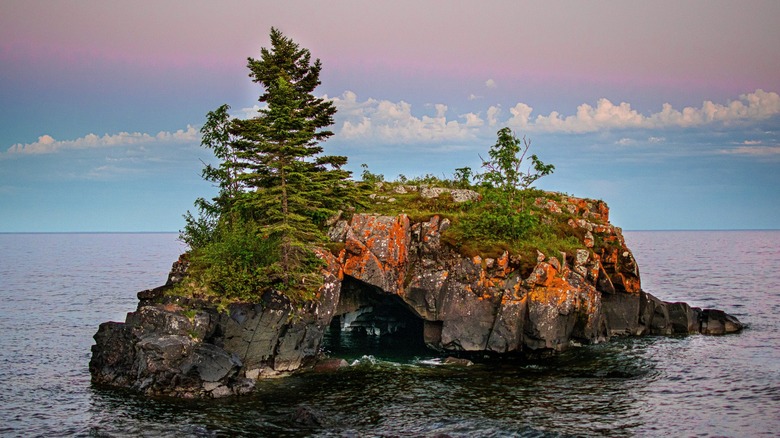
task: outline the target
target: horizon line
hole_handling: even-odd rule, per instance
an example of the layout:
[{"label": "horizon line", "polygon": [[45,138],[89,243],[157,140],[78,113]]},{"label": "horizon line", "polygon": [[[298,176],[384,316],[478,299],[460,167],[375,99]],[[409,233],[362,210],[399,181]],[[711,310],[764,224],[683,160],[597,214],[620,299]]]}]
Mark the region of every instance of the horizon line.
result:
[{"label": "horizon line", "polygon": [[[156,231],[0,231],[0,234],[10,235],[11,234],[177,234],[181,231],[161,231]],[[699,229],[689,228],[681,228],[677,229],[622,229],[623,232],[692,232],[715,231],[780,231],[780,228],[703,228]]]}]

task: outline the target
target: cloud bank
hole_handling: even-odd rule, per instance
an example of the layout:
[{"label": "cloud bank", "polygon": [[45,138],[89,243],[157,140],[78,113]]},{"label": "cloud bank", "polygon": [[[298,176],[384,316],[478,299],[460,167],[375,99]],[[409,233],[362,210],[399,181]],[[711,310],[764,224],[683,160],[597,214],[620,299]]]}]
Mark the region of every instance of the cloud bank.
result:
[{"label": "cloud bank", "polygon": [[[553,111],[546,115],[534,115],[532,106],[521,102],[506,110],[496,104],[481,111],[452,115],[447,104],[426,105],[428,114],[416,115],[410,103],[403,101],[396,102],[371,98],[361,101],[353,91],[347,91],[338,97],[330,98],[338,108],[334,130],[340,140],[382,144],[412,144],[463,143],[492,136],[497,128],[507,126],[523,132],[579,134],[625,129],[662,130],[672,128],[696,128],[718,123],[726,125],[757,122],[780,114],[780,94],[759,89],[754,92],[740,95],[739,99],[722,104],[706,101],[699,107],[686,107],[679,110],[665,103],[660,111],[646,115],[639,112],[625,102],[615,104],[604,98],[598,100],[595,105],[584,103],[578,106],[574,114],[566,115]],[[163,131],[156,134],[121,132],[117,134],[99,136],[91,134],[72,140],[57,140],[49,135],[41,135],[36,142],[26,144],[18,143],[8,148],[6,154],[48,154],[66,150],[98,148],[135,145],[150,143],[180,143],[198,141],[200,135],[196,127],[189,125],[184,129],[173,132]],[[776,154],[775,150],[746,143],[732,152],[747,155]],[[241,118],[256,116],[259,106],[241,109],[234,115]],[[666,138],[654,135],[647,138],[647,143],[663,143]],[[631,138],[622,138],[615,143],[627,147],[635,142]]]},{"label": "cloud bank", "polygon": [[434,114],[418,116],[412,115],[412,105],[404,101],[394,102],[386,100],[377,100],[370,98],[364,101],[359,101],[355,93],[348,91],[341,96],[332,99],[338,110],[337,116],[343,119],[337,133],[344,140],[357,140],[370,139],[384,143],[411,143],[422,142],[426,143],[456,140],[475,139],[480,127],[486,123],[477,114],[471,113],[464,114],[455,119],[447,119],[448,106],[443,104],[433,104]]},{"label": "cloud bank", "polygon": [[[404,101],[394,102],[369,98],[361,102],[351,90],[332,100],[339,109],[340,124],[337,128],[337,134],[345,140],[370,140],[386,143],[403,143],[466,140],[486,134],[492,134],[496,127],[507,126],[527,132],[564,133],[574,134],[623,129],[651,129],[690,128],[719,123],[726,125],[759,121],[780,114],[780,95],[759,89],[754,92],[740,95],[739,99],[722,104],[706,101],[699,107],[686,107],[679,110],[666,103],[660,111],[647,115],[640,113],[625,102],[615,104],[605,98],[599,99],[595,105],[584,103],[578,106],[574,114],[566,115],[554,111],[546,115],[533,115],[533,108],[527,104],[520,102],[506,112],[499,106],[491,106],[478,113],[471,112],[448,117],[448,106],[443,104],[433,105],[434,113],[429,115],[414,115],[410,104]],[[662,142],[663,138],[654,136],[652,142]]]},{"label": "cloud bank", "polygon": [[733,149],[723,149],[719,152],[723,154],[739,155],[761,157],[780,157],[780,146],[768,146],[764,147],[758,146],[740,146]]},{"label": "cloud bank", "polygon": [[25,144],[18,143],[8,148],[7,154],[49,154],[65,150],[98,148],[135,145],[151,143],[180,143],[198,140],[199,136],[198,130],[194,126],[188,125],[186,129],[178,130],[174,132],[162,131],[154,135],[136,132],[132,133],[124,132],[111,135],[107,134],[100,136],[92,133],[74,140],[56,140],[49,135],[41,135],[36,142]]}]

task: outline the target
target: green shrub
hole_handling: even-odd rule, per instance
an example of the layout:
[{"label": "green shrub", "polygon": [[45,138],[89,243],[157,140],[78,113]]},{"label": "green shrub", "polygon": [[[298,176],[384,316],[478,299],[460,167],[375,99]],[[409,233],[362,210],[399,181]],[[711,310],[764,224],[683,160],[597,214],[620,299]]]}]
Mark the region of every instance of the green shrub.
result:
[{"label": "green shrub", "polygon": [[255,297],[258,292],[269,285],[268,271],[279,259],[280,255],[278,238],[267,236],[259,236],[254,228],[243,223],[238,223],[227,229],[218,230],[217,237],[204,246],[193,250],[190,257],[190,274],[193,279],[211,292],[231,298],[248,299]]},{"label": "green shrub", "polygon": [[539,219],[528,210],[519,208],[516,203],[512,202],[504,191],[491,188],[483,190],[483,199],[479,208],[470,214],[464,216],[459,222],[463,238],[473,240],[501,241],[510,243],[522,239],[539,224]]},{"label": "green shrub", "polygon": [[[313,299],[322,282],[322,276],[320,272],[324,262],[318,258],[310,248],[302,244],[293,244],[288,252],[289,262],[295,269],[283,269],[281,261],[282,235],[267,235],[262,233],[263,228],[244,222],[238,222],[230,226],[224,226],[216,231],[214,239],[204,246],[191,251],[190,255],[189,282],[185,282],[184,289],[189,288],[189,294],[198,292],[215,297],[251,302],[258,302],[266,290],[274,290],[283,294],[294,303],[300,303]],[[179,293],[188,293],[180,290]]]},{"label": "green shrub", "polygon": [[373,186],[377,183],[384,182],[384,174],[378,174],[372,173],[369,169],[366,163],[361,164],[362,172],[361,176],[362,178],[362,182],[369,185],[369,186]]}]

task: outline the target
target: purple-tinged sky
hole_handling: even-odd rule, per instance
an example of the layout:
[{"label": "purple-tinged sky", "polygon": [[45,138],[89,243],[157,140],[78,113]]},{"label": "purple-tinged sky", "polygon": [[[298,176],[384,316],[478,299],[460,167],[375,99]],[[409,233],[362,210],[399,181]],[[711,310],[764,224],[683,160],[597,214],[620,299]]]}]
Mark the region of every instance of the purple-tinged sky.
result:
[{"label": "purple-tinged sky", "polygon": [[198,130],[207,111],[227,102],[237,117],[251,115],[261,90],[247,78],[246,59],[268,44],[269,27],[276,26],[323,61],[321,94],[334,99],[339,109],[333,137],[324,144],[327,152],[350,156],[350,169],[359,172],[361,162],[385,176],[451,175],[456,167],[477,167],[501,127],[509,126],[532,139],[534,152],[557,168],[554,174],[539,181],[538,187],[607,200],[615,224],[627,229],[780,228],[780,1],[629,1],[625,2],[419,1],[370,2],[358,1],[227,1],[103,1],[55,2],[2,0],[0,10],[0,231],[137,231],[178,230],[195,197],[211,195],[213,188],[199,179],[201,160],[209,160],[209,152],[199,147]]}]

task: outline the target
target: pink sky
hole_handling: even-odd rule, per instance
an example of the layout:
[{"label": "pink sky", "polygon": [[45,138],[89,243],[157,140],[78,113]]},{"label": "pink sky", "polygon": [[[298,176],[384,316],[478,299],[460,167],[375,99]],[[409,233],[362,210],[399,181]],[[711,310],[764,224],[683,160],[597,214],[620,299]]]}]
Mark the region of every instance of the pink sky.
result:
[{"label": "pink sky", "polygon": [[[199,180],[200,159],[209,159],[199,146],[197,132],[206,112],[228,102],[236,115],[249,115],[260,92],[247,76],[246,57],[258,55],[274,25],[323,61],[321,92],[340,106],[327,151],[349,156],[351,169],[358,172],[361,162],[391,178],[399,173],[445,175],[462,166],[479,166],[478,154],[495,141],[495,130],[504,125],[532,135],[543,159],[554,163],[560,171],[545,180],[546,188],[605,199],[626,228],[780,228],[780,192],[764,190],[779,185],[780,131],[780,1],[673,0],[647,1],[297,1],[51,1],[1,0],[0,9],[0,199],[0,230],[168,230],[180,228],[181,215],[210,185]],[[85,218],[82,213],[94,204],[100,213]],[[146,205],[156,204],[153,219]]]},{"label": "pink sky", "polygon": [[776,24],[780,14],[779,2],[688,1],[620,2],[476,2],[418,1],[371,2],[351,1],[307,2],[263,2],[157,1],[113,2],[108,1],[52,2],[5,1],[0,26],[4,57],[60,57],[68,63],[84,63],[96,58],[104,62],[131,65],[138,69],[241,67],[246,56],[255,54],[273,24],[312,50],[332,68],[345,73],[355,69],[377,73],[444,78],[516,78],[634,83],[641,87],[663,89],[692,83],[732,94],[761,88],[780,89],[780,58],[776,54],[780,33]]}]

